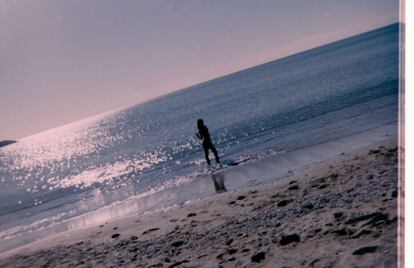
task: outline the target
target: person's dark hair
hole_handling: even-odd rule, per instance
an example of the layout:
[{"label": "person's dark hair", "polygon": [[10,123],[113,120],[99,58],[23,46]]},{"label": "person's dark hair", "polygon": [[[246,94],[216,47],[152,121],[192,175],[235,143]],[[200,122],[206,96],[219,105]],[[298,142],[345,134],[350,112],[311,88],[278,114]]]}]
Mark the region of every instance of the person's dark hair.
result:
[{"label": "person's dark hair", "polygon": [[200,131],[203,127],[204,125],[204,123],[202,119],[198,119],[197,122],[197,127]]}]

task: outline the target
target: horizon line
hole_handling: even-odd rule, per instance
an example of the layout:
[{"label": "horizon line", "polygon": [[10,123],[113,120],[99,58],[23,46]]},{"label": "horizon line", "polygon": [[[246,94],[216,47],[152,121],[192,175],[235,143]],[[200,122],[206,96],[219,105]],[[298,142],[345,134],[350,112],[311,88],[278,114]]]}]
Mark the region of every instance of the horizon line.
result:
[{"label": "horizon line", "polygon": [[121,110],[125,110],[139,105],[152,102],[158,99],[184,91],[188,90],[195,87],[215,81],[242,72],[264,65],[291,57],[297,55],[308,52],[312,50],[316,49],[349,39],[354,37],[395,25],[399,25],[400,27],[406,24],[402,21],[398,20],[398,21],[392,23],[388,23],[383,25],[379,27],[372,28],[368,30],[333,40],[326,43],[323,43],[303,49],[300,49],[294,52],[286,54],[282,56],[253,65],[245,67],[224,73],[211,79],[193,83],[165,93],[161,93],[161,94],[142,101],[140,101],[134,104],[125,105],[102,112],[74,121],[73,121],[47,129],[19,138],[8,138],[0,139],[0,141],[9,140],[18,141],[24,139],[63,127],[74,124],[78,123],[108,114],[117,112]]}]

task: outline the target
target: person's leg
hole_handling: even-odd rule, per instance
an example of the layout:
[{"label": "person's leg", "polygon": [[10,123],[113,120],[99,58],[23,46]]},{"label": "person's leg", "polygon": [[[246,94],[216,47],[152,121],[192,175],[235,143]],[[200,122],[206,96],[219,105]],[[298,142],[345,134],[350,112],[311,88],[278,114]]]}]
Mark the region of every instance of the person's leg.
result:
[{"label": "person's leg", "polygon": [[218,155],[217,151],[212,143],[211,145],[210,143],[210,148],[213,152],[215,157],[216,162],[220,164],[219,156]]},{"label": "person's leg", "polygon": [[208,165],[211,165],[209,158],[209,154],[208,150],[209,150],[207,146],[203,146],[204,151],[205,155],[205,159],[206,159]]}]

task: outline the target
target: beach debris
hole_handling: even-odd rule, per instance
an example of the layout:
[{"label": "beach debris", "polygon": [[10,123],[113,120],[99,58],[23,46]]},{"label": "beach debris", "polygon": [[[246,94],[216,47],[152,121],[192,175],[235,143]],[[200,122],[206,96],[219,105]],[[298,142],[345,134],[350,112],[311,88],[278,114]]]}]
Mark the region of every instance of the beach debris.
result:
[{"label": "beach debris", "polygon": [[300,238],[299,235],[295,234],[291,234],[291,235],[282,236],[281,240],[280,240],[279,244],[283,246],[286,245],[287,245],[294,242],[300,242]]},{"label": "beach debris", "polygon": [[374,179],[374,175],[372,174],[367,174],[366,176],[366,180],[370,180]]},{"label": "beach debris", "polygon": [[304,204],[303,207],[303,208],[308,209],[313,209],[314,207],[312,203],[310,202],[308,202]]},{"label": "beach debris", "polygon": [[339,236],[343,236],[347,235],[349,236],[353,234],[354,234],[355,231],[352,230],[347,228],[343,228],[339,229],[336,229],[331,231],[331,233],[335,234]]},{"label": "beach debris", "polygon": [[174,247],[178,247],[184,244],[184,241],[180,240],[176,241],[174,241],[171,245]]},{"label": "beach debris", "polygon": [[339,221],[343,220],[345,216],[343,212],[341,211],[337,211],[333,213],[333,218],[334,216],[335,221]]},{"label": "beach debris", "polygon": [[318,258],[316,258],[310,262],[309,265],[310,267],[314,267],[317,262],[320,262],[320,259]]},{"label": "beach debris", "polygon": [[253,255],[252,254],[251,260],[252,262],[256,262],[258,263],[264,260],[265,258],[265,252],[261,251],[257,253]]},{"label": "beach debris", "polygon": [[369,154],[377,154],[381,152],[380,150],[370,150]]},{"label": "beach debris", "polygon": [[228,254],[232,255],[236,253],[237,253],[238,250],[234,248],[231,248],[227,250]]},{"label": "beach debris", "polygon": [[388,214],[387,214],[382,213],[370,219],[369,221],[362,225],[362,227],[364,227],[369,225],[373,226],[377,226],[389,223],[388,216]]},{"label": "beach debris", "polygon": [[[93,229],[93,234],[100,230],[108,236],[115,234],[109,243],[94,245],[87,241],[72,245],[68,248],[58,248],[64,252],[60,261],[51,261],[50,266],[60,263],[74,266],[78,262],[91,266],[95,264],[104,266],[109,259],[114,267],[123,267],[137,265],[145,267],[156,267],[160,266],[167,267],[199,266],[208,261],[217,262],[210,265],[218,267],[251,265],[263,266],[265,262],[273,260],[285,252],[302,250],[299,244],[305,241],[308,248],[318,253],[305,260],[292,260],[292,267],[333,267],[340,255],[349,259],[349,266],[359,262],[362,257],[369,268],[380,261],[386,263],[395,255],[395,247],[388,247],[394,243],[381,237],[389,238],[396,228],[398,214],[389,207],[398,195],[396,182],[398,178],[396,174],[390,172],[383,175],[377,171],[377,167],[368,170],[360,163],[364,170],[352,175],[341,173],[340,182],[331,181],[330,174],[320,178],[312,177],[300,184],[292,181],[288,184],[283,184],[271,192],[259,192],[260,200],[254,202],[251,193],[238,193],[230,199],[222,199],[220,205],[226,205],[232,200],[236,206],[243,204],[257,206],[257,213],[228,215],[223,211],[223,221],[216,225],[205,224],[213,221],[221,214],[214,210],[208,212],[204,207],[191,209],[183,208],[182,213],[172,213],[166,220],[173,223],[168,228],[169,233],[158,237],[143,237],[140,232],[149,233],[163,229],[154,224],[144,229],[137,226],[138,231],[123,238],[113,230],[115,225],[103,224],[101,228]],[[329,248],[325,241],[336,238],[342,243],[341,248]],[[301,188],[298,192],[286,192],[287,188],[297,184]],[[365,180],[366,174],[374,174],[374,180]],[[79,255],[72,257],[73,247],[79,250]],[[318,187],[325,184],[328,188],[319,192]],[[305,198],[300,197],[303,190],[309,195]],[[379,165],[389,170],[392,164]],[[185,224],[173,226],[181,220],[185,220]],[[372,207],[368,200],[378,200]],[[197,218],[206,212],[207,219]],[[374,161],[391,161],[381,157]],[[190,228],[197,224],[207,228]],[[390,203],[381,203],[384,197]],[[385,241],[383,245],[373,241]],[[106,257],[111,256],[116,253],[112,260]],[[323,211],[314,209],[326,207]],[[325,252],[329,252],[329,257],[325,257]],[[246,197],[239,201],[238,196]],[[119,226],[117,230],[121,231],[123,227]],[[85,254],[93,258],[84,258]],[[300,221],[294,220],[304,216]],[[361,158],[364,162],[370,159]],[[338,172],[344,171],[338,168]],[[316,187],[310,188],[316,183]]]},{"label": "beach debris", "polygon": [[340,176],[336,173],[331,173],[328,177],[328,178],[333,179],[339,178],[337,177]]},{"label": "beach debris", "polygon": [[125,249],[126,245],[127,247],[128,242],[121,241],[115,245],[115,248],[120,249]]},{"label": "beach debris", "polygon": [[112,236],[110,237],[114,239],[119,237],[121,235],[118,233],[116,233],[112,235]]},{"label": "beach debris", "polygon": [[365,246],[367,247],[362,247],[356,250],[351,254],[356,255],[363,255],[368,253],[372,253],[376,251],[378,247],[379,246]]},{"label": "beach debris", "polygon": [[289,187],[288,190],[299,190],[299,186],[297,185],[293,185]]},{"label": "beach debris", "polygon": [[221,259],[225,253],[221,253],[216,256],[217,259]]},{"label": "beach debris", "polygon": [[127,250],[132,253],[139,251],[139,247],[137,246],[132,246],[134,247],[131,247]]},{"label": "beach debris", "polygon": [[380,212],[376,212],[372,213],[364,215],[351,217],[350,219],[345,222],[345,224],[355,224],[362,221],[371,220],[366,224],[370,224],[379,220],[388,220],[388,214]]},{"label": "beach debris", "polygon": [[322,184],[320,185],[319,185],[318,189],[324,189],[328,187],[330,185],[326,184]]},{"label": "beach debris", "polygon": [[229,262],[235,261],[237,259],[233,256],[228,259],[226,260]]},{"label": "beach debris", "polygon": [[199,256],[198,255],[197,259],[200,259],[208,256],[208,254],[203,254]]},{"label": "beach debris", "polygon": [[369,234],[373,233],[373,231],[369,229],[362,229],[360,230],[351,237],[352,238],[358,238],[365,235],[369,235]]}]

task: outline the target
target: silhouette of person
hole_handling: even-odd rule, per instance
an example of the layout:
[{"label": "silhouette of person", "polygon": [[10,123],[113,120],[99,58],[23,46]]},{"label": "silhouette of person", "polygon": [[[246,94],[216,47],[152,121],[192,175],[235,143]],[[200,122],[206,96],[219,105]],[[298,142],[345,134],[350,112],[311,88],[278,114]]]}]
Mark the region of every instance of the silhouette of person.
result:
[{"label": "silhouette of person", "polygon": [[196,133],[197,137],[202,140],[202,144],[204,151],[206,160],[208,165],[210,165],[209,152],[209,150],[212,150],[214,154],[216,162],[220,164],[219,156],[218,155],[217,151],[211,141],[210,135],[208,131],[208,129],[204,124],[203,120],[198,118],[197,123],[198,133]]}]

